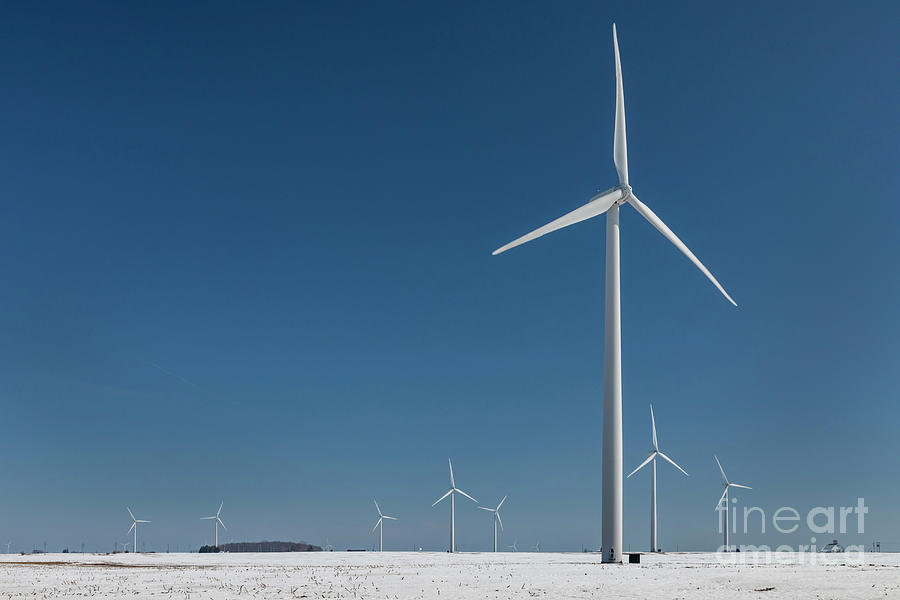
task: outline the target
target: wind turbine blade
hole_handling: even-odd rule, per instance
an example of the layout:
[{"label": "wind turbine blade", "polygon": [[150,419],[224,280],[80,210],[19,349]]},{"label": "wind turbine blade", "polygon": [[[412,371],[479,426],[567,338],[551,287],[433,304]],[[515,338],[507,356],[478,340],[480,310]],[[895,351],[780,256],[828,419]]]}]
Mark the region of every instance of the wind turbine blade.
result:
[{"label": "wind turbine blade", "polygon": [[714,509],[714,510],[718,509],[721,504],[723,499],[724,499],[727,492],[727,485],[726,488],[722,495],[719,499]]},{"label": "wind turbine blade", "polygon": [[626,479],[629,478],[638,471],[649,463],[658,453],[655,451],[649,455],[641,464],[626,477]]},{"label": "wind turbine blade", "polygon": [[717,463],[723,478],[724,482],[727,484],[728,482],[727,477],[724,472],[724,470],[721,464],[716,455],[714,455],[714,457]]},{"label": "wind turbine blade", "polygon": [[126,509],[133,520],[135,520],[135,518],[132,512],[129,507],[126,507]]},{"label": "wind turbine blade", "polygon": [[395,517],[389,516],[383,515],[385,516],[382,516],[383,519],[395,520],[399,520]]},{"label": "wind turbine blade", "polygon": [[493,251],[492,255],[497,255],[510,249],[547,234],[562,228],[597,216],[604,213],[614,204],[624,196],[623,191],[619,188],[613,188],[595,196],[586,204],[547,224]]},{"label": "wind turbine blade", "polygon": [[656,214],[636,198],[633,194],[629,194],[628,198],[628,202],[674,245],[698,267],[723,295],[730,302],[736,307],[737,304],[728,294],[717,280],[711,273],[690,250],[659,218]]},{"label": "wind turbine blade", "polygon": [[224,523],[221,519],[217,517],[217,520],[220,525],[225,529],[227,530],[227,528]]},{"label": "wind turbine blade", "polygon": [[753,489],[753,488],[748,486],[737,484],[729,483],[729,486],[732,487],[740,488],[745,489]]},{"label": "wind turbine blade", "polygon": [[654,450],[658,452],[658,446],[657,435],[655,425],[655,420],[653,411],[651,403],[650,408],[651,417],[652,431],[652,439]]},{"label": "wind turbine blade", "polygon": [[500,524],[501,531],[503,530],[503,526],[502,521],[500,517],[499,511],[495,511],[495,514],[499,524]]},{"label": "wind turbine blade", "polygon": [[495,512],[495,509],[490,508],[482,506],[479,506],[476,508],[492,512]]},{"label": "wind turbine blade", "polygon": [[500,508],[507,498],[507,496],[504,496],[504,497],[497,506],[496,509],[497,510],[499,511]]},{"label": "wind turbine blade", "polygon": [[451,488],[454,488],[455,486],[451,460],[448,458],[449,469],[450,471],[450,476]]},{"label": "wind turbine blade", "polygon": [[206,520],[215,519],[218,517],[214,516],[208,516],[206,517],[201,517],[202,520]]},{"label": "wind turbine blade", "polygon": [[477,503],[477,499],[476,501],[474,498],[463,491],[459,489],[454,488],[456,492],[457,492],[468,498],[473,501]]},{"label": "wind turbine blade", "polygon": [[224,504],[224,501],[222,501],[218,510],[216,514],[216,516],[220,516],[218,515],[220,514]]},{"label": "wind turbine blade", "polygon": [[436,501],[433,503],[432,507],[436,506],[439,503],[453,492],[453,491],[452,487],[451,489]]},{"label": "wind turbine blade", "polygon": [[135,520],[135,522],[140,523],[149,523],[153,521],[148,520]]},{"label": "wind turbine blade", "polygon": [[376,501],[373,497],[373,502],[375,503],[376,509],[380,517],[383,516],[379,506],[377,503],[377,499]]},{"label": "wind turbine blade", "polygon": [[614,162],[618,173],[620,185],[628,185],[628,172],[624,96],[619,48],[617,38],[616,24],[613,24],[613,30],[616,76],[616,103],[614,145]]},{"label": "wind turbine blade", "polygon": [[659,456],[666,460],[667,461],[678,469],[686,475],[689,476],[689,474],[682,468],[666,455],[660,452],[658,452]]},{"label": "wind turbine blade", "polygon": [[375,533],[374,532],[382,522],[382,518],[379,518],[372,530],[372,533]]},{"label": "wind turbine blade", "polygon": [[128,533],[132,533],[131,532],[136,526],[136,522],[133,522],[131,527],[129,528]]}]

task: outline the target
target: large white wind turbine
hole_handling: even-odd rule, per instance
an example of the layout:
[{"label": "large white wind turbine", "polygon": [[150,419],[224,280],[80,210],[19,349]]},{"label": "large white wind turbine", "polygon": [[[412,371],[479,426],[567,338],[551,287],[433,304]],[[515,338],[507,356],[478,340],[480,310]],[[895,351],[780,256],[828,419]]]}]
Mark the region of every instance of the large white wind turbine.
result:
[{"label": "large white wind turbine", "polygon": [[149,523],[152,521],[146,520],[140,520],[135,518],[132,512],[128,506],[126,508],[133,521],[132,525],[128,532],[134,531],[134,539],[133,552],[137,553],[137,523]]},{"label": "large white wind turbine", "polygon": [[730,488],[753,489],[748,486],[729,482],[722,466],[716,455],[714,455],[721,474],[723,478],[723,483],[724,491],[716,505],[715,510],[720,510],[723,499],[725,504],[724,515],[724,546],[726,552],[730,550],[729,543],[729,522],[730,518],[729,491]]},{"label": "large white wind turbine", "polygon": [[657,478],[657,466],[656,461],[657,457],[662,458],[670,463],[687,476],[687,472],[666,455],[659,451],[653,411],[651,403],[650,409],[652,436],[652,443],[653,447],[648,456],[639,466],[625,478],[629,478],[652,461],[651,507],[650,534],[650,552],[656,552],[660,550],[657,541],[657,504],[656,500],[657,496],[656,490]]},{"label": "large white wind turbine", "polygon": [[227,528],[224,523],[220,517],[220,514],[224,504],[224,501],[222,501],[218,510],[216,514],[212,516],[201,517],[202,520],[214,520],[215,524],[215,547],[218,547],[218,526],[221,524],[223,528],[227,530]]},{"label": "large white wind turbine", "polygon": [[496,508],[491,508],[480,506],[477,508],[488,511],[493,512],[493,552],[498,552],[498,536],[497,527],[498,522],[502,531],[503,527],[499,512],[500,508],[507,498],[505,495]]},{"label": "large white wind turbine", "polygon": [[455,535],[455,495],[458,493],[477,503],[477,500],[455,486],[454,477],[452,467],[452,463],[448,457],[448,461],[450,472],[450,490],[437,500],[432,506],[433,507],[449,496],[451,509],[450,514],[450,552],[456,552]]},{"label": "large white wind turbine", "polygon": [[379,552],[383,551],[383,519],[394,520],[398,519],[395,517],[389,516],[382,514],[379,506],[376,501],[373,497],[373,502],[375,503],[376,509],[379,515],[379,519],[378,520],[373,528],[372,532],[374,533],[375,529],[380,528],[379,533]]},{"label": "large white wind turbine", "polygon": [[602,538],[603,562],[622,562],[622,518],[623,510],[621,348],[619,216],[619,207],[627,202],[696,265],[701,271],[732,304],[737,305],[710,272],[675,234],[645,205],[634,195],[628,179],[627,148],[623,88],[620,59],[615,24],[613,34],[616,71],[616,100],[614,146],[614,161],[620,184],[596,195],[585,205],[533,231],[494,251],[495,255],[559,229],[606,213],[606,276],[604,368],[604,394],[602,448]]}]

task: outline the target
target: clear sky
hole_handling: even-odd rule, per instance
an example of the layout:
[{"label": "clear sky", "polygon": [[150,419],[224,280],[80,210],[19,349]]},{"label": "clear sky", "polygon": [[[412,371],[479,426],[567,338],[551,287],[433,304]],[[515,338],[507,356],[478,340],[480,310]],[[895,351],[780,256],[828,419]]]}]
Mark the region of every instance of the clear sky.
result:
[{"label": "clear sky", "polygon": [[[756,4],[534,3],[13,3],[4,3],[0,45],[0,538],[16,549],[110,548],[130,527],[125,505],[152,522],[141,532],[149,550],[211,543],[210,515],[224,499],[225,540],[290,539],[371,548],[376,496],[385,512],[399,517],[384,533],[387,548],[446,548],[449,506],[429,507],[448,488],[447,457],[453,457],[459,487],[491,506],[506,494],[504,544],[560,550],[599,546],[603,331],[604,219],[599,217],[494,258],[491,250],[578,206],[617,181],[612,159],[614,76],[611,23],[618,23],[626,96],[631,181],[637,194],[691,247],[741,306],[734,309],[692,265],[629,207],[621,211],[625,472],[643,461],[650,443],[648,404],[655,406],[661,448],[692,475],[659,466],[660,545],[667,549],[712,549],[720,543],[713,506],[721,491],[715,452],[733,480],[755,488],[738,494],[740,507],[853,505],[861,495],[869,507],[864,534],[840,541],[900,543],[898,460],[900,321],[898,170],[898,4],[889,2]],[[643,471],[625,483],[625,545],[638,550],[648,543],[649,474]],[[462,499],[456,507],[460,548],[488,549],[491,517]],[[809,543],[804,527],[795,536],[739,535],[738,543]]]}]

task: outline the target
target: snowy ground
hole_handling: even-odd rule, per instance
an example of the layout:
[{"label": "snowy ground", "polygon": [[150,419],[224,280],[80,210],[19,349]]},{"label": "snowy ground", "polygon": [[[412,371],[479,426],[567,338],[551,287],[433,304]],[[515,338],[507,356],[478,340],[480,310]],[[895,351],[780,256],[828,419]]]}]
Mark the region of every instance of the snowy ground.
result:
[{"label": "snowy ground", "polygon": [[762,555],[739,553],[742,564],[722,565],[713,553],[680,553],[642,556],[642,565],[601,565],[598,554],[490,553],[317,553],[223,554],[97,554],[0,555],[0,598],[145,597],[215,599],[246,597],[267,598],[448,598],[452,599],[515,598],[657,598],[676,599],[725,598],[846,599],[900,598],[900,554],[879,553],[846,555],[779,554],[776,562],[767,563]]}]

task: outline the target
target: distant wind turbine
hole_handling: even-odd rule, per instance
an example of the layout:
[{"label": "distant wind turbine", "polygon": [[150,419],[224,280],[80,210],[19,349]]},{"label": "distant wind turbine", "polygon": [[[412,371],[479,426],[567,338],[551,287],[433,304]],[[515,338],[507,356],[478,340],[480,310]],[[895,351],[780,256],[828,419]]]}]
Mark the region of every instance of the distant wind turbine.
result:
[{"label": "distant wind turbine", "polygon": [[127,552],[127,548],[129,544],[130,543],[127,542],[123,543],[117,543],[122,546],[122,550],[123,552]]},{"label": "distant wind turbine", "polygon": [[585,205],[495,250],[495,255],[557,230],[606,213],[606,263],[604,373],[604,392],[602,445],[602,562],[622,563],[623,510],[621,334],[619,217],[619,207],[627,202],[690,260],[732,304],[737,305],[710,272],[658,216],[635,196],[629,183],[623,84],[616,28],[614,23],[613,35],[616,75],[616,100],[614,142],[614,163],[619,177],[619,185],[597,194]]},{"label": "distant wind turbine", "polygon": [[540,545],[540,541],[538,541],[535,545],[535,552],[540,552],[541,550]]},{"label": "distant wind turbine", "polygon": [[480,506],[477,508],[488,511],[493,512],[493,552],[498,552],[498,536],[497,527],[498,522],[502,531],[503,527],[499,512],[500,508],[507,498],[505,495],[496,508],[491,508]]},{"label": "distant wind turbine", "polygon": [[515,540],[512,545],[507,546],[514,552],[518,552],[517,544],[517,540]]},{"label": "distant wind turbine", "polygon": [[373,528],[372,532],[379,528],[379,552],[383,551],[383,519],[394,520],[398,519],[395,517],[389,516],[382,514],[382,513],[376,499],[373,498],[373,502],[375,503],[376,509],[379,515],[379,519],[378,520]]},{"label": "distant wind turbine", "polygon": [[140,520],[135,518],[132,512],[128,506],[126,508],[133,521],[131,528],[129,530],[129,534],[133,529],[134,533],[134,544],[133,548],[134,552],[137,552],[137,523],[149,523],[152,521],[146,520]]},{"label": "distant wind turbine", "polygon": [[214,520],[215,526],[215,547],[218,547],[218,526],[221,524],[224,529],[227,530],[227,528],[224,523],[220,517],[220,514],[224,504],[224,501],[222,501],[218,510],[216,514],[212,516],[201,517],[202,520]]},{"label": "distant wind turbine", "polygon": [[717,504],[715,510],[719,510],[723,500],[725,504],[724,519],[724,544],[726,553],[730,550],[729,541],[729,526],[730,516],[729,493],[729,488],[753,489],[748,486],[729,482],[722,466],[716,455],[714,455],[721,474],[723,478],[724,491]]},{"label": "distant wind turbine", "polygon": [[448,461],[450,472],[450,490],[437,500],[432,506],[433,507],[449,496],[451,509],[450,514],[450,552],[456,552],[455,533],[455,495],[458,493],[477,503],[477,500],[455,486],[454,477],[452,467],[452,463],[448,457]]},{"label": "distant wind turbine", "polygon": [[11,541],[6,544],[7,546],[7,554],[11,553],[10,552]]},{"label": "distant wind turbine", "polygon": [[643,461],[638,467],[626,477],[629,478],[649,463],[652,463],[651,504],[650,529],[650,552],[657,552],[659,549],[657,538],[657,466],[656,461],[657,457],[662,458],[670,463],[687,476],[687,472],[666,455],[659,451],[653,411],[651,403],[650,409],[652,436],[652,449],[649,454],[648,458]]}]

